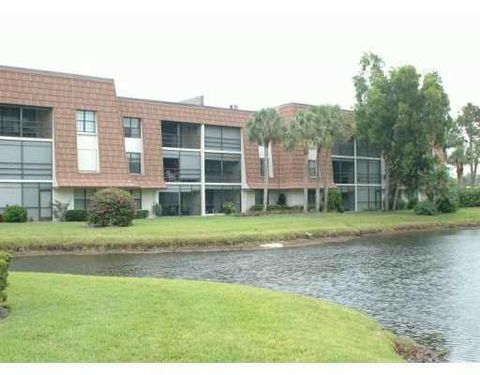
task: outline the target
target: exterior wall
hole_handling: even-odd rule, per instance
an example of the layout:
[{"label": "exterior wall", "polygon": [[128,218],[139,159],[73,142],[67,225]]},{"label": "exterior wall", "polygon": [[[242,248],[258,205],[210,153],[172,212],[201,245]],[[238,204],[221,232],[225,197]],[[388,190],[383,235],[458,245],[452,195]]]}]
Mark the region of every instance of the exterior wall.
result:
[{"label": "exterior wall", "polygon": [[[242,175],[241,184],[230,184],[242,189],[241,204],[243,212],[255,203],[254,189],[263,189],[263,179],[260,174],[259,145],[250,142],[244,128],[254,112],[249,111],[205,106],[200,103],[177,103],[117,97],[113,80],[100,78],[5,67],[0,67],[0,104],[37,106],[51,109],[53,117],[54,199],[73,202],[73,188],[96,189],[106,187],[117,187],[142,190],[142,207],[149,210],[158,200],[158,193],[168,187],[164,180],[161,121],[173,121],[199,124],[204,130],[206,125],[213,125],[240,128],[242,141],[241,153]],[[303,201],[304,173],[306,156],[303,150],[286,151],[281,144],[274,144],[271,149],[271,175],[269,182],[271,204],[275,204],[280,191],[286,193],[287,205],[301,205]],[[90,138],[84,142],[84,135],[77,135],[76,110],[96,111],[97,121],[96,141],[92,143]],[[314,189],[316,185],[334,187],[331,150],[322,150],[319,156],[322,179],[308,178],[308,189]],[[78,166],[78,149],[95,147],[98,151],[98,171],[80,172]],[[140,139],[124,138],[123,117],[132,117],[141,119],[142,135]],[[308,105],[292,103],[276,108],[287,125],[297,112],[308,109]],[[125,152],[142,152],[142,174],[130,174]],[[206,187],[216,185],[203,180],[197,184],[202,185],[202,213],[205,213]],[[202,170],[204,171],[205,152],[202,141]],[[346,111],[348,121],[353,121],[353,113]]]}]

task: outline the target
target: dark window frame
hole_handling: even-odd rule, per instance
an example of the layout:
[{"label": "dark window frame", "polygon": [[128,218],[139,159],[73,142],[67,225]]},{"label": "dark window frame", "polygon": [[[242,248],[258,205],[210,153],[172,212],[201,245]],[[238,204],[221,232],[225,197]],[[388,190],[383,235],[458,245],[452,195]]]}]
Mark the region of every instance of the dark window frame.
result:
[{"label": "dark window frame", "polygon": [[140,118],[132,117],[123,117],[123,121],[124,137],[127,138],[142,138],[142,127],[141,120]]},{"label": "dark window frame", "polygon": [[127,152],[126,155],[129,166],[129,172],[132,174],[142,174],[142,154],[138,152]]},{"label": "dark window frame", "polygon": [[[97,134],[97,112],[92,110],[89,110],[77,109],[76,114],[76,121],[77,133],[86,134]],[[94,120],[87,120],[87,113],[89,113],[93,114]],[[87,128],[87,124],[93,125],[93,131]],[[77,116],[81,113],[81,119]]]}]

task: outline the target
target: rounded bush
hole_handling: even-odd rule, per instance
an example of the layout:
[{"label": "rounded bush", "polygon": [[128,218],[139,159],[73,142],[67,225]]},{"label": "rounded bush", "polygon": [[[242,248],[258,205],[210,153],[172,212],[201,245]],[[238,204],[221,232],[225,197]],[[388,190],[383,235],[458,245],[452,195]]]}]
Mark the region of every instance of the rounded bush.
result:
[{"label": "rounded bush", "polygon": [[228,215],[235,214],[237,213],[237,209],[235,203],[230,201],[228,201],[224,203],[222,207],[223,208],[223,212]]},{"label": "rounded bush", "polygon": [[14,223],[22,223],[26,222],[28,218],[28,214],[26,209],[22,207],[17,205],[12,205],[14,206],[7,206],[3,214],[3,218],[5,222]]},{"label": "rounded bush", "polygon": [[89,212],[89,223],[96,226],[120,226],[122,227],[131,225],[136,213],[136,207],[135,202],[130,193],[116,188],[109,188],[103,190],[97,191],[93,196],[91,200]]},{"label": "rounded bush", "polygon": [[414,210],[415,214],[419,215],[423,215],[432,216],[437,214],[437,208],[435,204],[431,201],[426,200],[420,202],[415,206]]},{"label": "rounded bush", "polygon": [[445,213],[453,213],[457,211],[459,206],[458,197],[456,193],[452,191],[447,194],[437,199],[436,204],[438,212]]}]

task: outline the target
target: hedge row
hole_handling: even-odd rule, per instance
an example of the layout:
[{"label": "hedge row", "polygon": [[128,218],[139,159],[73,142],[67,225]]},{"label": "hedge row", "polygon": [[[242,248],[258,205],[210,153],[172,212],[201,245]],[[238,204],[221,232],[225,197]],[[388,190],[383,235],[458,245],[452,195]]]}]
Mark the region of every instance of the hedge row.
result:
[{"label": "hedge row", "polygon": [[479,207],[480,205],[480,189],[478,186],[477,188],[473,188],[463,189],[459,191],[459,198],[460,206],[463,207]]},{"label": "hedge row", "polygon": [[5,291],[7,287],[8,283],[7,281],[8,275],[8,269],[10,264],[11,258],[12,258],[10,254],[4,252],[0,252],[0,308],[5,307],[7,298],[6,291]]}]

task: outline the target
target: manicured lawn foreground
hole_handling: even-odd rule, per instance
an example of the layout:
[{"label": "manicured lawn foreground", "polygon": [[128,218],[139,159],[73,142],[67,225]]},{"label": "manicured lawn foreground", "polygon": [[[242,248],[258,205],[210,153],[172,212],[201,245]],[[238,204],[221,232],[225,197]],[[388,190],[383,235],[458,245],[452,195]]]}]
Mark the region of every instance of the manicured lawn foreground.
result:
[{"label": "manicured lawn foreground", "polygon": [[358,312],[312,298],[242,286],[205,282],[135,278],[122,278],[23,273],[12,273],[9,290],[10,316],[0,322],[0,361],[5,362],[188,362],[314,362],[401,361],[393,348],[392,335],[385,331],[372,319]]},{"label": "manicured lawn foreground", "polygon": [[345,235],[353,235],[381,231],[429,228],[439,228],[464,225],[480,225],[480,208],[464,208],[453,214],[444,214],[432,217],[414,215],[410,210],[393,213],[368,212],[364,213],[324,214],[307,214],[275,215],[251,217],[183,217],[136,220],[133,226],[124,228],[90,228],[84,223],[35,222],[20,224],[0,223],[0,249],[15,251],[30,250],[78,250],[84,248],[107,249],[145,249],[159,247],[198,247],[236,245],[264,241],[287,240]]}]

